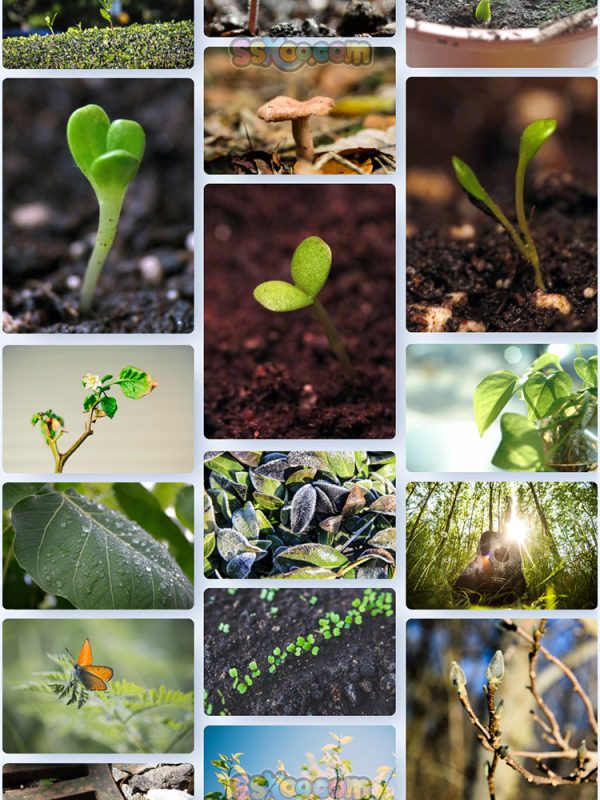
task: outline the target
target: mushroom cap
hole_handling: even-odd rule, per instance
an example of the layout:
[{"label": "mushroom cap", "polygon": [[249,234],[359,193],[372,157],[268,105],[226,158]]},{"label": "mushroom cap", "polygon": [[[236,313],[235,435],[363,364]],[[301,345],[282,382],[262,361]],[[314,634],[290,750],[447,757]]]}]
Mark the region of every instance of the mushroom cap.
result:
[{"label": "mushroom cap", "polygon": [[313,115],[320,116],[327,116],[334,105],[334,100],[328,97],[322,96],[315,97],[305,101],[301,101],[285,96],[277,96],[260,107],[257,113],[258,117],[267,122],[277,122],[307,118]]}]

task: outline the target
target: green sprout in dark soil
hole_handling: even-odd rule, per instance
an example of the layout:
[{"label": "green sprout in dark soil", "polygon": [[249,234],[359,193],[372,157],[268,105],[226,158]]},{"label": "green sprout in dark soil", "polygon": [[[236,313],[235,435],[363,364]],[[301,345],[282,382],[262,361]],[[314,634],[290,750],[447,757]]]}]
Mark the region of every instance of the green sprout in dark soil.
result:
[{"label": "green sprout in dark soil", "polygon": [[490,0],[480,0],[476,8],[475,15],[478,22],[486,24],[491,20],[491,15]]},{"label": "green sprout in dark soil", "polygon": [[93,188],[99,204],[99,222],[96,240],[85,274],[81,294],[81,311],[90,312],[97,282],[115,238],[127,188],[138,172],[145,149],[145,132],[139,123],[129,120],[117,120],[111,123],[106,113],[100,106],[91,104],[77,109],[70,117],[67,126],[67,140],[72,155],[76,163]]},{"label": "green sprout in dark soil", "polygon": [[455,156],[451,161],[458,181],[465,192],[475,201],[475,205],[482,206],[501,223],[510,236],[521,255],[533,268],[536,287],[542,291],[546,291],[537,250],[531,234],[524,204],[524,186],[527,167],[545,142],[555,131],[558,122],[554,119],[541,119],[532,123],[525,128],[520,140],[519,156],[515,177],[515,208],[519,230],[510,222],[504,213],[481,185],[473,170],[464,162]]},{"label": "green sprout in dark soil", "polygon": [[329,275],[332,259],[331,249],[324,240],[315,235],[302,240],[294,252],[291,263],[291,275],[293,283],[277,280],[261,283],[254,289],[254,298],[266,309],[276,312],[288,312],[312,306],[313,314],[323,329],[332,350],[341,363],[347,376],[352,382],[356,382],[358,377],[349,357],[342,339],[334,323],[317,296],[323,288]]}]

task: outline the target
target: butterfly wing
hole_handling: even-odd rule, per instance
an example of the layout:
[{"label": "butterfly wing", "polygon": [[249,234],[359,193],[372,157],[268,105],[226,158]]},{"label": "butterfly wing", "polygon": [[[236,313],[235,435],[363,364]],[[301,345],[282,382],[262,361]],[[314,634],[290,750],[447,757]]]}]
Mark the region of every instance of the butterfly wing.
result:
[{"label": "butterfly wing", "polygon": [[87,637],[83,644],[78,658],[76,664],[83,667],[86,667],[92,664],[92,653],[91,646],[89,640]]},{"label": "butterfly wing", "polygon": [[112,668],[105,666],[99,666],[91,665],[79,671],[79,677],[84,686],[91,691],[105,691],[108,687],[107,683],[112,679],[114,672]]}]

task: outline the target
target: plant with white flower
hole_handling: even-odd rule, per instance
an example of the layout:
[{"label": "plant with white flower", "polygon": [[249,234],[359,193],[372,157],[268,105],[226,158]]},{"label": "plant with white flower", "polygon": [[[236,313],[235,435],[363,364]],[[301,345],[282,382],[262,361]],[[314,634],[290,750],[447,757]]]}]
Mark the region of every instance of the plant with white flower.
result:
[{"label": "plant with white flower", "polygon": [[109,394],[113,386],[120,386],[124,396],[130,399],[140,399],[154,390],[158,385],[149,373],[132,366],[123,367],[117,379],[110,374],[104,375],[101,379],[97,374],[88,373],[82,377],[82,386],[90,392],[83,400],[83,411],[87,415],[83,433],[65,452],[59,452],[58,441],[66,431],[64,420],[51,409],[35,412],[31,419],[32,425],[39,424],[44,439],[53,454],[55,465],[54,473],[62,473],[66,462],[84,442],[88,438],[94,434],[93,426],[98,419],[106,417],[112,420],[118,409],[117,399]]}]

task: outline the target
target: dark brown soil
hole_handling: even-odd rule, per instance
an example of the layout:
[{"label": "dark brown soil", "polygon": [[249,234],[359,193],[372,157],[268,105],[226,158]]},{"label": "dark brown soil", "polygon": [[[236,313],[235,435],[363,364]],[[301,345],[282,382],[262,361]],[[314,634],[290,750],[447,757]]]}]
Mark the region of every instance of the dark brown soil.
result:
[{"label": "dark brown soil", "polygon": [[[596,0],[521,0],[517,3],[512,0],[491,0],[492,19],[487,27],[501,29],[527,28],[536,27],[544,24],[596,6]],[[478,0],[407,0],[407,15],[415,19],[461,27],[482,27],[474,15]]]},{"label": "dark brown soil", "polygon": [[[551,79],[492,80],[423,80],[408,81],[408,161],[407,328],[412,331],[426,330],[428,309],[442,307],[443,331],[466,330],[520,332],[569,331],[595,331],[597,326],[597,230],[595,86],[587,84],[569,84]],[[520,134],[505,124],[522,104],[555,100],[557,116],[569,107],[555,134],[529,168],[525,199],[548,296],[536,293],[533,268],[520,256],[508,234],[496,221],[471,205],[456,181],[450,164],[452,155],[459,155],[472,167],[491,196],[514,218],[513,182]],[[448,125],[449,119],[463,119],[460,129]],[[468,119],[462,115],[476,104],[478,111]],[[442,139],[433,134],[443,128],[448,134]]]},{"label": "dark brown soil", "polygon": [[[393,186],[356,185],[242,186],[238,184],[207,187],[205,199],[205,435],[210,438],[392,438],[395,430],[395,200]],[[279,314],[264,310],[251,295],[256,284],[269,279],[290,280],[290,259],[297,245],[308,235],[320,235],[333,249],[333,267],[320,298],[336,323],[360,377],[357,386],[349,382],[309,309]]]},{"label": "dark brown soil", "polygon": [[[318,621],[328,610],[344,615],[349,610],[353,599],[362,595],[361,590],[305,589],[280,589],[272,601],[260,600],[260,590],[240,589],[232,596],[225,590],[205,592],[204,684],[215,715],[225,707],[229,715],[391,715],[395,712],[395,617],[364,616],[362,625],[343,630],[340,636],[325,641],[319,636],[319,653],[288,657],[275,673],[269,673],[263,664],[277,645],[282,649],[299,635],[316,634],[319,629]],[[242,677],[253,658],[261,669],[261,675],[253,680],[252,688],[242,696],[233,686],[228,670],[234,666]],[[218,631],[220,621],[231,626],[228,634]],[[217,690],[223,693],[225,706],[220,701]],[[311,597],[319,598],[315,605],[309,602]],[[275,616],[269,612],[274,606],[278,610]]]},{"label": "dark brown soil", "polygon": [[[310,0],[302,0],[286,5],[277,0],[263,0],[260,5],[258,36],[286,37],[301,36],[307,37],[360,36],[392,36],[395,32],[395,3],[390,0],[342,0],[329,0],[324,9],[321,4],[315,4]],[[241,0],[205,0],[205,33],[209,36],[232,36],[247,35],[247,4]],[[291,17],[288,9],[291,4],[293,11]]]},{"label": "dark brown soil", "polygon": [[[8,332],[95,333],[184,333],[193,330],[193,85],[188,80],[104,79],[15,80],[4,81],[4,330]],[[138,120],[146,130],[147,148],[140,170],[127,192],[116,240],[99,282],[93,313],[88,317],[79,315],[79,283],[84,273],[97,228],[98,205],[92,188],[73,163],[64,134],[70,113],[86,103],[99,103],[113,120],[122,117]]]}]

